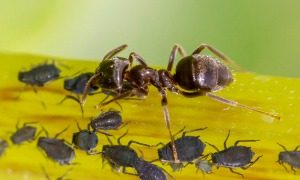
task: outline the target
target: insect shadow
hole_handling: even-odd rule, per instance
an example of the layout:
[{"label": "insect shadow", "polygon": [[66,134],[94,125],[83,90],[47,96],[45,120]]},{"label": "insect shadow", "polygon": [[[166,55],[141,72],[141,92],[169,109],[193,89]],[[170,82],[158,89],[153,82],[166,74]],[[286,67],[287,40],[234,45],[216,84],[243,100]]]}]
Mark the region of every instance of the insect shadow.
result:
[{"label": "insect shadow", "polygon": [[255,154],[251,149],[251,147],[242,146],[237,144],[243,142],[255,142],[260,140],[238,140],[235,142],[233,146],[227,147],[226,143],[230,135],[230,129],[224,143],[224,150],[219,150],[216,146],[211,144],[207,142],[206,143],[212,147],[217,151],[216,153],[212,153],[211,156],[213,164],[218,168],[221,167],[229,168],[230,171],[244,178],[244,175],[240,173],[233,170],[235,168],[240,168],[245,170],[249,168],[250,167],[262,157],[262,155],[257,157],[253,162],[252,159]]},{"label": "insect shadow", "polygon": [[300,167],[300,151],[298,151],[300,145],[296,146],[296,148],[294,150],[290,151],[287,150],[285,146],[278,143],[277,144],[281,147],[282,147],[284,151],[280,152],[278,156],[278,163],[283,166],[286,171],[289,172],[287,168],[284,164],[285,163],[289,165],[294,174],[296,174],[296,172],[295,168],[299,169]]}]

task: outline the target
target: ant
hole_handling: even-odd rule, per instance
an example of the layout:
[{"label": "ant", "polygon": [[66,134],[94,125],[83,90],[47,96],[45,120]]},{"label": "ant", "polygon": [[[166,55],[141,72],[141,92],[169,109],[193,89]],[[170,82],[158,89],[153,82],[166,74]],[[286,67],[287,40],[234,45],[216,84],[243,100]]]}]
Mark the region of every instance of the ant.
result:
[{"label": "ant", "polygon": [[[169,112],[167,106],[168,102],[166,92],[168,90],[176,94],[180,94],[187,97],[207,96],[217,101],[234,107],[238,107],[264,114],[273,118],[280,119],[280,117],[234,101],[223,98],[212,93],[221,90],[233,82],[232,74],[228,67],[224,64],[235,64],[230,59],[217,49],[207,44],[201,44],[191,55],[187,55],[181,45],[175,44],[170,54],[167,69],[156,70],[148,66],[143,58],[135,52],[131,52],[128,58],[117,57],[116,55],[128,46],[124,44],[112,50],[106,54],[93,75],[87,83],[82,97],[81,104],[85,103],[87,95],[91,86],[97,86],[103,89],[107,89],[112,92],[117,93],[112,99],[105,102],[101,102],[98,106],[102,106],[118,100],[133,96],[142,97],[146,97],[148,94],[148,86],[152,85],[156,87],[162,97],[161,102],[164,118],[171,140],[174,158],[175,162],[178,161],[178,157],[174,143],[174,137],[172,136],[171,129]],[[201,53],[204,49],[208,49],[215,55],[221,59],[221,61],[209,56],[201,55]],[[182,57],[179,61],[176,67],[175,74],[171,73],[174,61],[178,52]],[[133,66],[133,65],[133,60],[136,60],[140,64]]]}]

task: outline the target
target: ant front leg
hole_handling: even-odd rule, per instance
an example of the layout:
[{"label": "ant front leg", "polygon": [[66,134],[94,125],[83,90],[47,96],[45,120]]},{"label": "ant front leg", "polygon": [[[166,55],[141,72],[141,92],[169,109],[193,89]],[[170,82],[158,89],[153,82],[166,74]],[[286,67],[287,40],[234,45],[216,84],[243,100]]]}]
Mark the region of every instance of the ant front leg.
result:
[{"label": "ant front leg", "polygon": [[180,44],[175,44],[173,47],[173,48],[169,57],[169,60],[167,70],[170,72],[172,69],[174,61],[176,57],[177,52],[179,52],[179,54],[183,57],[187,56],[186,55],[186,53],[182,46],[178,45]]},{"label": "ant front leg", "polygon": [[179,163],[178,156],[175,145],[174,141],[175,141],[171,131],[171,125],[169,112],[167,106],[168,102],[167,101],[166,92],[163,90],[160,91],[160,92],[162,96],[161,104],[163,108],[163,112],[164,118],[169,134],[171,141],[172,148],[174,161]]}]

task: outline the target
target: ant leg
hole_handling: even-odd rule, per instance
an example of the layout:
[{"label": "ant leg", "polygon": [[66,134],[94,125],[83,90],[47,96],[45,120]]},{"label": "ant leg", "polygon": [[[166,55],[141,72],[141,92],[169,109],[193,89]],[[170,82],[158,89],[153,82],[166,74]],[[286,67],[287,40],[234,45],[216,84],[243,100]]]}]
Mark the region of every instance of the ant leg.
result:
[{"label": "ant leg", "polygon": [[207,142],[204,142],[214,148],[217,152],[221,151],[214,145]]},{"label": "ant leg", "polygon": [[259,140],[237,140],[234,144],[235,147],[236,145],[237,147],[238,143],[243,142],[252,142],[261,141]]},{"label": "ant leg", "polygon": [[171,129],[171,125],[169,112],[167,106],[168,103],[167,100],[166,94],[164,90],[160,90],[160,93],[162,96],[161,104],[163,108],[163,112],[164,118],[169,134],[171,141],[172,148],[173,154],[174,162],[179,162],[178,157],[178,156],[175,145],[174,140],[174,136],[172,134]]},{"label": "ant leg", "polygon": [[96,106],[95,108],[97,109],[101,106],[103,106],[111,103],[112,102],[116,101],[120,99],[122,99],[126,97],[131,95],[133,93],[130,91],[128,91],[115,97],[110,100],[106,101],[107,102],[102,102],[97,105]]},{"label": "ant leg", "polygon": [[187,134],[185,133],[189,133],[197,131],[201,131],[207,129],[207,127],[203,127],[205,128],[199,128],[186,131],[183,132],[182,137],[183,137]]},{"label": "ant leg", "polygon": [[227,144],[226,146],[227,142],[227,141],[230,135],[230,131],[229,129],[228,134],[224,142],[224,149],[227,149]]},{"label": "ant leg", "polygon": [[66,130],[70,127],[69,126],[67,127],[60,132],[57,133],[54,137],[55,139],[60,135],[66,131],[68,131]]},{"label": "ant leg", "polygon": [[285,146],[278,143],[277,144],[282,147],[285,151],[288,151]]},{"label": "ant leg", "polygon": [[229,106],[238,107],[252,111],[260,113],[271,117],[279,120],[280,118],[280,116],[275,115],[271,113],[259,110],[253,107],[248,106],[243,104],[241,104],[235,101],[229,100],[213,94],[211,93],[206,93],[206,95],[214,100],[215,100],[222,103],[229,105]]},{"label": "ant leg", "polygon": [[196,48],[196,50],[192,53],[193,55],[198,54],[199,54],[206,48],[212,52],[214,54],[220,58],[221,58],[221,60],[227,64],[231,64],[235,66],[235,68],[236,68],[241,71],[244,71],[243,68],[242,68],[233,61],[223,53],[217,49],[207,44],[202,44]]},{"label": "ant leg", "polygon": [[101,77],[102,75],[102,73],[97,73],[95,74],[86,82],[83,93],[82,94],[82,98],[80,102],[81,105],[83,106],[85,103],[88,93],[89,90],[91,85],[93,82],[95,80]]},{"label": "ant leg", "polygon": [[175,44],[173,47],[173,48],[169,57],[169,61],[168,63],[167,70],[170,72],[172,69],[174,61],[176,57],[177,52],[179,52],[182,57],[185,57],[186,55],[186,53],[182,46],[178,45],[180,44]]},{"label": "ant leg", "polygon": [[110,59],[114,56],[122,51],[129,46],[126,45],[128,44],[124,44],[110,51],[103,57],[103,62],[105,60],[109,60]]},{"label": "ant leg", "polygon": [[243,170],[244,168],[244,170],[249,168],[250,167],[259,160],[262,156],[262,155],[258,157],[253,161],[251,162],[246,166],[245,167],[241,167]]},{"label": "ant leg", "polygon": [[244,175],[235,171],[231,168],[229,168],[232,173],[239,175],[244,179]]},{"label": "ant leg", "polygon": [[128,134],[128,129],[126,132],[117,139],[117,143],[120,145],[123,145],[121,143],[121,139]]},{"label": "ant leg", "polygon": [[131,52],[129,56],[129,60],[131,65],[132,65],[134,59],[138,61],[141,65],[146,66],[147,66],[147,65],[143,57],[142,57],[138,54],[134,52]]}]

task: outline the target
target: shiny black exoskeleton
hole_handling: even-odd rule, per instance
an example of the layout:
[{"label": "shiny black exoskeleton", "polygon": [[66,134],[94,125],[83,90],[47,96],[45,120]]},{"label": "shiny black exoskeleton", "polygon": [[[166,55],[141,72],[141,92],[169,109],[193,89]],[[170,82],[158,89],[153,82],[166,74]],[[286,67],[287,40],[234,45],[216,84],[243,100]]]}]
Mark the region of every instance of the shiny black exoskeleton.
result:
[{"label": "shiny black exoskeleton", "polygon": [[26,141],[33,141],[35,138],[36,133],[37,129],[36,127],[31,126],[27,125],[32,123],[24,123],[23,127],[19,128],[17,124],[17,131],[13,133],[11,137],[10,138],[14,145],[15,144],[20,144]]},{"label": "shiny black exoskeleton", "polygon": [[[198,128],[200,129],[196,129],[188,131],[184,131],[182,134],[182,137],[176,139],[174,142],[176,149],[179,162],[175,162],[173,154],[171,142],[170,142],[162,147],[162,148],[158,149],[158,153],[159,159],[163,162],[167,162],[170,164],[174,171],[178,170],[182,167],[183,163],[190,163],[201,156],[202,156],[203,152],[205,148],[205,144],[199,139],[199,136],[186,136],[186,133],[198,131],[206,129],[207,128]],[[183,129],[177,133],[175,134],[177,134],[181,133],[184,129]]]},{"label": "shiny black exoskeleton", "polygon": [[87,130],[82,130],[79,126],[77,122],[79,132],[73,133],[72,142],[75,146],[76,147],[80,149],[89,153],[97,146],[98,142],[98,138],[95,132]]},{"label": "shiny black exoskeleton", "polygon": [[92,131],[107,130],[117,129],[123,124],[122,117],[119,111],[111,110],[109,110],[109,111],[101,113],[99,116],[91,120],[91,121],[88,126],[92,128],[94,130]]},{"label": "shiny black exoskeleton", "polygon": [[8,144],[6,140],[2,139],[0,139],[0,158],[4,153],[5,151],[8,146]]},{"label": "shiny black exoskeleton", "polygon": [[278,145],[282,147],[285,150],[281,152],[280,152],[278,156],[278,160],[277,162],[281,165],[288,171],[286,167],[285,168],[284,163],[288,164],[291,168],[291,169],[295,175],[296,173],[296,172],[295,168],[300,169],[300,151],[298,150],[300,146],[297,146],[294,150],[290,151],[289,151],[282,145],[278,143]]},{"label": "shiny black exoskeleton", "polygon": [[255,154],[251,149],[251,147],[242,146],[238,146],[238,143],[243,142],[255,142],[260,140],[239,140],[234,143],[234,146],[229,147],[228,148],[226,144],[228,139],[230,135],[230,130],[224,142],[224,150],[220,150],[215,146],[211,144],[207,143],[208,144],[217,150],[217,152],[212,154],[211,157],[213,162],[215,166],[220,167],[225,167],[230,169],[230,171],[243,177],[244,177],[243,174],[237,172],[232,169],[240,167],[238,168],[246,169],[250,167],[257,161],[262,157],[262,155],[258,157],[253,161],[251,161],[253,157]]},{"label": "shiny black exoskeleton", "polygon": [[57,162],[61,165],[67,165],[71,164],[71,162],[75,157],[75,152],[72,147],[67,144],[66,143],[64,139],[57,139],[58,136],[63,132],[67,130],[68,129],[64,129],[63,131],[57,134],[56,134],[54,138],[49,138],[47,132],[47,137],[40,137],[38,140],[37,146],[43,150],[46,153],[47,157]]},{"label": "shiny black exoskeleton", "polygon": [[60,76],[60,69],[57,68],[53,62],[53,64],[49,64],[45,63],[46,64],[39,65],[35,67],[34,67],[30,70],[29,71],[19,72],[18,76],[18,80],[28,85],[35,86],[44,86],[44,84],[50,81],[58,79]]}]

